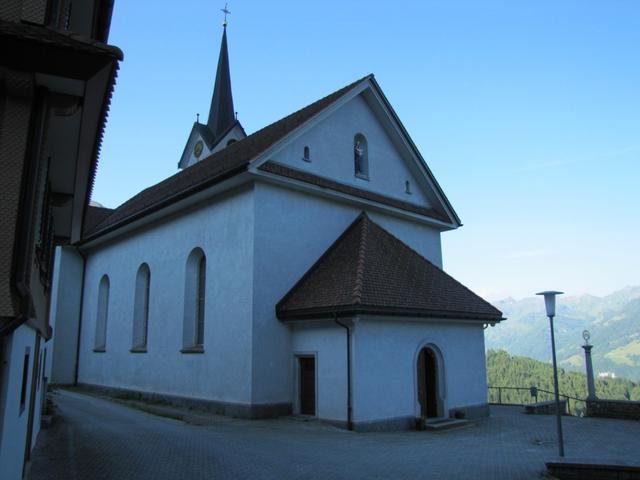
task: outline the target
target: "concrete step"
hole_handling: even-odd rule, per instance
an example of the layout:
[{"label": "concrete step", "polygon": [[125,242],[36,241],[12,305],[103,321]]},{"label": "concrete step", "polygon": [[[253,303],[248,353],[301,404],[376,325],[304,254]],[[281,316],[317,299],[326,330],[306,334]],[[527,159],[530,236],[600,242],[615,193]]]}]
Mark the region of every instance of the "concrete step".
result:
[{"label": "concrete step", "polygon": [[425,421],[423,426],[424,430],[431,431],[443,431],[471,426],[473,424],[469,420],[449,418],[444,419],[430,419]]}]

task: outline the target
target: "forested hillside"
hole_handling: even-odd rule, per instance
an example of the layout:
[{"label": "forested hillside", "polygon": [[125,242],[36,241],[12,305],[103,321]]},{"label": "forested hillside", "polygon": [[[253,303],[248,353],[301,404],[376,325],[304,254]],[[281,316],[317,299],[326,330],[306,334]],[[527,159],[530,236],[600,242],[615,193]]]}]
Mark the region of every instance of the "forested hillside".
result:
[{"label": "forested hillside", "polygon": [[[488,386],[493,387],[527,387],[534,386],[553,393],[553,372],[551,363],[546,363],[522,356],[511,355],[503,350],[489,350],[487,354],[487,366]],[[601,399],[640,400],[640,384],[622,378],[608,379],[597,378],[596,383],[596,395]],[[559,379],[560,393],[582,399],[587,397],[586,375],[581,373],[567,371],[560,367],[559,372]],[[532,399],[529,391],[519,391],[503,389],[501,395],[503,403],[531,403]],[[498,402],[498,389],[490,388],[490,402]],[[550,400],[553,396],[540,393],[538,400]],[[585,405],[578,404],[579,409]]]},{"label": "forested hillside", "polygon": [[[559,365],[569,370],[584,372],[584,357],[582,331],[587,328],[591,333],[593,364],[595,372],[612,372],[619,376],[640,382],[640,287],[629,287],[603,297],[589,295],[573,296],[564,295],[557,298],[557,314],[554,321]],[[486,341],[487,349],[505,349],[511,354],[522,355],[547,362],[551,360],[549,329],[549,322],[545,315],[544,303],[539,296],[520,300],[508,299],[492,303],[503,312],[508,320],[486,331]]]}]

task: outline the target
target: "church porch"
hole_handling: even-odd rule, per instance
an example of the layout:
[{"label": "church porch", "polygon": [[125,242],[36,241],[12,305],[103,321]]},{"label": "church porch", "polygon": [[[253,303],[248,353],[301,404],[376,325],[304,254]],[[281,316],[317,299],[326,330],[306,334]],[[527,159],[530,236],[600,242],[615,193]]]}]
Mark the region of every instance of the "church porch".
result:
[{"label": "church porch", "polygon": [[460,416],[469,419],[487,416],[486,376],[482,325],[410,318],[360,316],[351,318],[315,320],[292,323],[292,405],[294,414],[312,417],[359,431],[374,431],[412,429],[420,419],[430,420]]}]

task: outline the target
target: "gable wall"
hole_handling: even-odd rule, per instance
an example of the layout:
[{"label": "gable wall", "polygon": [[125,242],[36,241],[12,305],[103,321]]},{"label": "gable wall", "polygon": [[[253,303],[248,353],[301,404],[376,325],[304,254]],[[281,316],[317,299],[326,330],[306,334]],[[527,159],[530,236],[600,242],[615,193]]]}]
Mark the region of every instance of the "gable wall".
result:
[{"label": "gable wall", "polygon": [[[249,403],[251,396],[251,331],[253,240],[253,190],[242,190],[210,204],[103,247],[91,251],[87,257],[85,274],[79,382],[84,383],[240,403]],[[204,354],[182,354],[185,276],[187,258],[194,247],[201,247],[207,258],[204,343]],[[151,278],[149,304],[148,353],[131,353],[133,326],[133,305],[137,270],[144,261],[149,265]],[[95,339],[98,287],[103,274],[109,274],[110,284],[106,353],[93,352]]]},{"label": "gable wall", "polygon": [[[293,362],[290,328],[275,317],[275,305],[356,218],[362,209],[358,207],[263,183],[257,183],[255,189],[255,246],[253,348],[253,389],[254,403],[291,401],[292,396]],[[441,266],[441,248],[439,231],[428,226],[379,213],[367,211],[371,218],[435,264]]]},{"label": "gable wall", "polygon": [[[186,168],[225,148],[230,140],[238,141],[246,137],[246,135],[240,126],[237,123],[229,132],[209,149],[208,144],[195,126],[192,129],[182,156],[179,162],[179,168]],[[194,153],[194,147],[198,141],[203,141],[203,149],[201,154],[197,158]]]},{"label": "gable wall", "polygon": [[[179,163],[179,167],[184,169],[211,155],[212,151],[208,148],[207,143],[202,137],[195,126],[194,126],[188,140],[182,157]],[[203,149],[201,155],[197,157],[194,154],[194,147],[198,141],[203,141]]]},{"label": "gable wall", "polygon": [[[217,152],[227,147],[228,142],[232,140],[238,141],[246,137],[241,127],[237,123],[224,137],[220,139],[210,152],[212,154]],[[199,158],[201,160],[207,157],[201,155]]]},{"label": "gable wall", "polygon": [[[358,95],[303,134],[294,140],[282,150],[273,155],[272,160],[305,171],[362,189],[372,191],[407,202],[427,207],[432,207],[426,195],[419,188],[417,178],[410,169],[362,96]],[[369,180],[356,177],[354,171],[353,140],[357,133],[363,134],[368,141]],[[305,146],[309,146],[311,162],[303,161],[303,151]],[[405,180],[410,180],[412,195],[405,193]]]}]

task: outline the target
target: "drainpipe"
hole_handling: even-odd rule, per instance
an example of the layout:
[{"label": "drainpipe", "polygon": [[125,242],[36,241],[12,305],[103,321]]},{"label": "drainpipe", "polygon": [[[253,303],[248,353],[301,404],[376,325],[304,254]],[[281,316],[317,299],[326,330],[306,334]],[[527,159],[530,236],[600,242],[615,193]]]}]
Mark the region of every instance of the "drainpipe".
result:
[{"label": "drainpipe", "polygon": [[346,329],[347,349],[347,426],[348,430],[353,431],[352,410],[352,401],[351,376],[352,369],[351,346],[351,332],[350,328],[346,325],[337,320],[337,315],[334,315],[334,319],[335,323],[342,327]]}]

